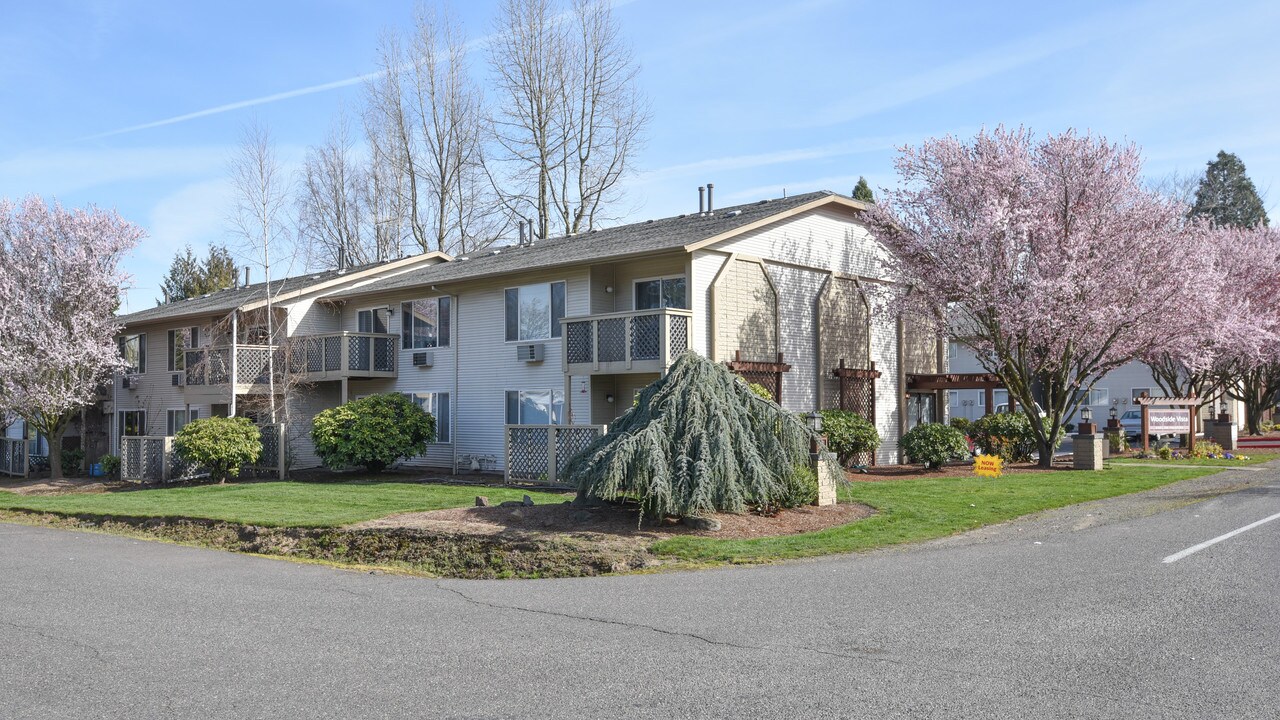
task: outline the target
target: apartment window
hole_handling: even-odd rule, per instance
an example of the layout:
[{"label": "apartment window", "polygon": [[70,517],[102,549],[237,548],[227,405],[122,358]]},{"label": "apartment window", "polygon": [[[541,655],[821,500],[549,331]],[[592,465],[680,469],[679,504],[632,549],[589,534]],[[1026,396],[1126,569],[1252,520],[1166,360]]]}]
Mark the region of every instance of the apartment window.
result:
[{"label": "apartment window", "polygon": [[450,312],[451,302],[449,296],[402,303],[401,308],[402,349],[414,349],[444,347],[450,346]]},{"label": "apartment window", "polygon": [[505,295],[506,319],[506,341],[540,340],[561,336],[560,320],[565,316],[565,282],[555,282],[529,285],[507,289]]},{"label": "apartment window", "polygon": [[146,333],[122,336],[119,341],[120,352],[128,366],[126,372],[131,374],[146,373]]},{"label": "apartment window", "polygon": [[357,314],[358,332],[367,333],[379,333],[384,334],[388,332],[388,309],[384,307],[363,310],[359,310]]},{"label": "apartment window", "polygon": [[506,396],[506,406],[507,424],[532,425],[564,424],[564,396],[561,390],[532,390],[530,391],[507,391]]},{"label": "apartment window", "polygon": [[146,413],[142,410],[124,410],[118,412],[117,433],[117,437],[132,436],[142,436],[146,434]]},{"label": "apartment window", "polygon": [[406,397],[431,415],[435,420],[436,437],[435,442],[440,443],[451,443],[451,410],[449,393],[440,393],[426,392],[424,393],[405,393]]},{"label": "apartment window", "polygon": [[960,406],[961,399],[960,398],[959,391],[951,390],[953,391],[948,391],[948,403],[950,407],[954,408]]},{"label": "apartment window", "polygon": [[1087,405],[1091,406],[1110,405],[1109,389],[1093,389],[1088,392]]},{"label": "apartment window", "polygon": [[167,418],[166,435],[170,436],[174,436],[189,422],[199,419],[199,409],[191,409],[189,412],[185,409],[171,409],[167,411]]},{"label": "apartment window", "polygon": [[665,308],[669,307],[683,309],[688,309],[687,292],[687,283],[684,276],[672,276],[674,277],[657,278],[640,280],[635,282],[635,310],[641,310]]},{"label": "apartment window", "polygon": [[168,354],[168,372],[180,371],[185,369],[185,351],[197,347],[199,340],[199,327],[190,327],[173,330],[169,330],[167,334]]},{"label": "apartment window", "polygon": [[948,345],[948,356],[950,359],[954,359],[958,357],[959,351],[959,344],[955,342],[949,342]]},{"label": "apartment window", "polygon": [[1145,393],[1148,397],[1152,397],[1151,387],[1145,387],[1141,388],[1131,388],[1131,397],[1133,402],[1136,403],[1139,398]]}]

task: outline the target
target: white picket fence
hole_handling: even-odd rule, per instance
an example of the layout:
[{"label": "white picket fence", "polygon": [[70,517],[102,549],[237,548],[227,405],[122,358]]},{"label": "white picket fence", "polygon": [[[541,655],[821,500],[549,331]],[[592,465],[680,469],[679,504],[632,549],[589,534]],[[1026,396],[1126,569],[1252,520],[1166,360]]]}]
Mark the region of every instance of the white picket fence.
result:
[{"label": "white picket fence", "polygon": [[607,425],[506,425],[504,433],[505,439],[505,478],[508,482],[515,480],[548,484],[561,484],[560,478],[569,460],[599,437],[607,432]]},{"label": "white picket fence", "polygon": [[[165,483],[198,477],[208,472],[183,463],[174,450],[174,438],[170,436],[129,436],[121,438],[120,452],[121,468],[121,479],[133,482]],[[283,424],[260,426],[263,449],[258,462],[254,465],[243,469],[246,473],[262,476],[274,476],[283,480],[285,469],[285,455],[286,445]]]},{"label": "white picket fence", "polygon": [[23,439],[0,438],[0,474],[25,478],[29,476],[30,468],[30,463],[27,451],[27,441]]}]

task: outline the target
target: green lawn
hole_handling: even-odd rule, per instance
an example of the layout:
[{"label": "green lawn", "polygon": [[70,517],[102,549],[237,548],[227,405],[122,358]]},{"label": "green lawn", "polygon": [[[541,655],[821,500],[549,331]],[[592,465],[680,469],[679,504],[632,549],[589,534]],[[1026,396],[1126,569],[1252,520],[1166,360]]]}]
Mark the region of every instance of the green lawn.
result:
[{"label": "green lawn", "polygon": [[[71,494],[51,496],[23,496],[0,491],[0,509],[23,509],[67,514],[106,515],[136,517],[181,517],[220,520],[243,524],[284,527],[333,527],[403,512],[424,511],[472,505],[477,494],[487,496],[492,503],[522,499],[525,491],[517,489],[387,482],[307,483],[285,481],[237,484],[193,486],[91,494]],[[550,493],[528,492],[535,503],[562,503],[568,496]]]},{"label": "green lawn", "polygon": [[778,537],[737,540],[702,537],[677,537],[658,542],[652,548],[655,553],[698,562],[757,562],[856,551],[900,543],[927,540],[1000,522],[1038,511],[1135,492],[1216,472],[1213,468],[1114,467],[1104,471],[1064,471],[1010,474],[995,480],[971,476],[958,478],[927,478],[881,482],[856,482],[841,491],[841,500],[861,502],[877,509],[879,514],[863,520],[817,532]]},{"label": "green lawn", "polygon": [[1112,458],[1107,460],[1108,463],[1131,464],[1172,464],[1194,466],[1219,467],[1229,467],[1245,465],[1255,465],[1275,460],[1280,458],[1280,453],[1269,451],[1251,452],[1245,450],[1240,453],[1248,456],[1247,460],[1211,458],[1187,458],[1164,460],[1156,458]]}]

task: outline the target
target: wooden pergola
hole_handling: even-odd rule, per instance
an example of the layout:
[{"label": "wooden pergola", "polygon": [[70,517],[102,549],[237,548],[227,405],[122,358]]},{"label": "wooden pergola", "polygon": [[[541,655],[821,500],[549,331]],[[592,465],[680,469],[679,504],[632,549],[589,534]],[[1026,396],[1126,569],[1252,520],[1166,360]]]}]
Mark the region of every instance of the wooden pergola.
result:
[{"label": "wooden pergola", "polygon": [[[943,373],[941,374],[906,374],[906,390],[920,392],[954,390],[969,390],[978,389],[983,390],[987,414],[994,412],[994,390],[1006,388],[995,373]],[[1009,398],[1010,412],[1017,412],[1017,401],[1011,394]]]}]

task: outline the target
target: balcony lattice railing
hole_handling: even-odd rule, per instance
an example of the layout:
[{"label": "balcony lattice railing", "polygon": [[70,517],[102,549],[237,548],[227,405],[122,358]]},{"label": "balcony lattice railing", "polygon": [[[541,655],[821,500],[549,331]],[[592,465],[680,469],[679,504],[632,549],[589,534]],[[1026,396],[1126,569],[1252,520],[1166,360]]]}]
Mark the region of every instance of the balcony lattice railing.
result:
[{"label": "balcony lattice railing", "polygon": [[674,358],[689,348],[691,312],[687,310],[666,308],[564,318],[564,368],[570,374],[662,371],[670,365]]},{"label": "balcony lattice railing", "polygon": [[[297,337],[284,346],[238,345],[234,347],[236,384],[261,385],[269,383],[269,368],[274,367],[278,381],[285,370],[315,379],[335,379],[343,377],[369,377],[394,376],[398,336],[378,333],[355,333],[343,332]],[[215,346],[186,351],[186,385],[191,386],[222,385],[231,383],[231,346]]]}]

